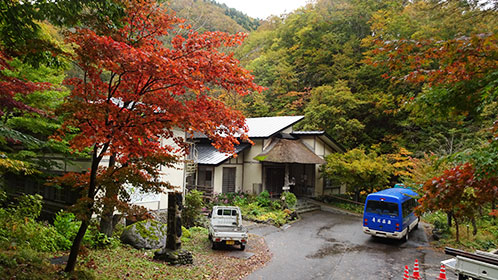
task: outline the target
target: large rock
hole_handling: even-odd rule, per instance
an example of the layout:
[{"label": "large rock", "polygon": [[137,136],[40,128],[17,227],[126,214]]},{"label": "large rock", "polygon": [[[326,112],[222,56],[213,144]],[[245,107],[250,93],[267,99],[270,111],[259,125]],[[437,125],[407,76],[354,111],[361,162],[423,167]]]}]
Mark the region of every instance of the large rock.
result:
[{"label": "large rock", "polygon": [[163,248],[166,243],[167,227],[166,225],[154,220],[144,220],[133,224],[126,227],[121,236],[121,241],[124,243],[129,244],[138,249],[156,249]]}]

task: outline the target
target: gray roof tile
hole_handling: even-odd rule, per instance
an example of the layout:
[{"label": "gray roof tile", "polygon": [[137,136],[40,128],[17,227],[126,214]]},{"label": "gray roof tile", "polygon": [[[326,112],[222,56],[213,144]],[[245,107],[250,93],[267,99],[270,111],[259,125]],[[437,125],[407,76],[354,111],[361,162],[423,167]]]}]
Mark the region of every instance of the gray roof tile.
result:
[{"label": "gray roof tile", "polygon": [[[217,165],[228,159],[233,155],[220,152],[214,147],[210,144],[196,144],[196,148],[198,152],[196,163],[200,164],[213,165]],[[247,143],[243,143],[236,146],[234,151],[238,154],[252,145]]]}]

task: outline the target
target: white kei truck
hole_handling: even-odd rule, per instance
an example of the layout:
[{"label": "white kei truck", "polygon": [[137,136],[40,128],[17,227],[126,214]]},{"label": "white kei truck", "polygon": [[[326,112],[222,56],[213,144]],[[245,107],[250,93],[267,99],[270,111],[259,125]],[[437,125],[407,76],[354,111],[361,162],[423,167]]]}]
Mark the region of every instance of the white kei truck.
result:
[{"label": "white kei truck", "polygon": [[233,206],[214,206],[212,211],[209,215],[210,220],[209,227],[209,238],[212,244],[212,249],[218,249],[222,245],[240,245],[240,250],[244,250],[248,239],[248,231],[242,224],[242,216],[239,207]]}]

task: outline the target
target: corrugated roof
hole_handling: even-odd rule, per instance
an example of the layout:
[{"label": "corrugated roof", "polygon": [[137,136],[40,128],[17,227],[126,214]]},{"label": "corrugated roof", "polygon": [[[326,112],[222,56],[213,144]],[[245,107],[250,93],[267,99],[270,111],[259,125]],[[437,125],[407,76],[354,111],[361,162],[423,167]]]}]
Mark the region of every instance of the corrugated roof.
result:
[{"label": "corrugated roof", "polygon": [[304,118],[304,116],[281,116],[277,117],[272,117],[250,118],[246,118],[246,123],[249,129],[248,136],[251,138],[265,138],[269,137],[274,134],[291,126]]},{"label": "corrugated roof", "polygon": [[321,131],[294,131],[290,134],[301,135],[322,135],[326,132],[319,130]]},{"label": "corrugated roof", "polygon": [[315,153],[303,144],[300,140],[278,139],[275,143],[271,144],[266,150],[255,157],[255,159],[262,162],[285,163],[313,164],[322,164],[326,163],[325,160],[316,155]]},{"label": "corrugated roof", "polygon": [[[196,163],[200,164],[213,165],[217,165],[228,159],[233,155],[220,152],[214,147],[210,144],[197,144],[196,147],[198,153]],[[243,143],[236,146],[234,151],[238,154],[252,145],[247,143]]]},{"label": "corrugated roof", "polygon": [[[293,125],[298,122],[304,118],[304,116],[279,116],[275,117],[246,118],[246,124],[249,130],[248,133],[249,138],[267,138],[273,135],[278,132],[283,130]],[[194,133],[194,138],[206,138],[206,136],[202,134],[198,133]]]}]

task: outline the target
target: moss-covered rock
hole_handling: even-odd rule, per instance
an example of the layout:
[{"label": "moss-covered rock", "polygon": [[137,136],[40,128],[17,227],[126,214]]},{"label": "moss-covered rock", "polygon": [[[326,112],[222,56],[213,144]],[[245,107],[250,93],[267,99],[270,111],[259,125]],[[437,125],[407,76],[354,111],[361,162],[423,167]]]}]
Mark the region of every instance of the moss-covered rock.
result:
[{"label": "moss-covered rock", "polygon": [[121,241],[124,243],[129,244],[138,249],[157,249],[162,248],[166,245],[167,225],[154,220],[144,220],[133,224],[126,227],[121,235]]}]

